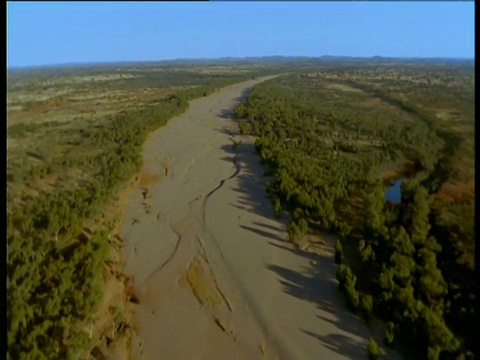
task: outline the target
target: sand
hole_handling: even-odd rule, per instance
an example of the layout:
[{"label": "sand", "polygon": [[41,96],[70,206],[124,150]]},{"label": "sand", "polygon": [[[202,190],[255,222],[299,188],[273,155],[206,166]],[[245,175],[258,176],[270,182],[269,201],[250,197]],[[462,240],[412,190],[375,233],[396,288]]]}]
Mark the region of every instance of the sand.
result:
[{"label": "sand", "polygon": [[135,311],[135,321],[139,332],[132,342],[131,357],[141,359],[366,359],[365,351],[370,333],[366,325],[345,308],[345,300],[338,290],[331,246],[333,238],[327,238],[326,251],[321,255],[301,251],[286,241],[287,214],[276,215],[266,195],[264,171],[255,152],[252,138],[239,135],[237,125],[231,118],[231,110],[252,87],[267,78],[259,78],[228,87],[209,96],[191,101],[189,110],[149,136],[144,148],[144,165],[140,181],[131,194],[120,235],[124,243],[124,272],[132,278],[139,301]]}]

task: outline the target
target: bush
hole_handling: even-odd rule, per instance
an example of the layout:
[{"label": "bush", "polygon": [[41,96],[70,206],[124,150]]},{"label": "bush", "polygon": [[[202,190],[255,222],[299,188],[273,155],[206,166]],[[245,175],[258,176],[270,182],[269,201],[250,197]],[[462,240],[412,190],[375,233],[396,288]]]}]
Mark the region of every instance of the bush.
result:
[{"label": "bush", "polygon": [[336,274],[337,279],[339,282],[339,289],[346,295],[347,299],[348,306],[352,307],[353,309],[357,309],[359,305],[359,294],[355,287],[357,278],[356,277],[348,266],[344,264],[340,264]]},{"label": "bush", "polygon": [[251,132],[251,124],[245,121],[242,121],[241,123],[240,121],[238,127],[239,125],[240,134],[245,135],[250,134]]},{"label": "bush", "polygon": [[367,347],[367,353],[369,360],[375,360],[379,358],[380,354],[380,350],[378,345],[376,341],[371,337],[369,343]]},{"label": "bush", "polygon": [[245,102],[242,101],[233,111],[233,114],[236,119],[239,119],[248,117],[248,113],[246,105],[245,107]]},{"label": "bush", "polygon": [[348,303],[349,306],[355,310],[359,307],[360,299],[359,293],[358,292],[355,287],[356,279],[355,275],[353,279],[351,282],[347,282],[345,288],[345,292],[347,297]]},{"label": "bush", "polygon": [[295,222],[291,222],[288,227],[287,229],[288,235],[289,233],[289,238],[292,243],[297,244],[300,239],[301,235],[301,234],[300,230]]},{"label": "bush", "polygon": [[362,262],[367,265],[367,266],[372,264],[375,259],[375,254],[370,244],[366,244],[365,240],[360,240],[358,246],[361,258],[362,258]]},{"label": "bush", "polygon": [[351,278],[353,274],[352,274],[351,270],[348,266],[344,264],[340,264],[340,265],[337,270],[336,275],[336,277],[339,282],[339,288],[342,290],[348,278]]},{"label": "bush", "polygon": [[440,347],[436,346],[434,347],[428,347],[428,351],[427,352],[428,356],[428,360],[438,360],[440,355]]},{"label": "bush", "polygon": [[289,238],[294,244],[298,244],[300,239],[303,237],[308,229],[308,225],[305,219],[300,219],[298,222],[292,221],[289,225],[287,229],[288,235],[289,233]]},{"label": "bush", "polygon": [[298,220],[298,226],[300,231],[302,235],[306,234],[308,230],[308,224],[306,220],[302,218]]},{"label": "bush", "polygon": [[392,322],[388,322],[386,325],[385,336],[385,342],[388,344],[392,344],[394,339],[394,325]]},{"label": "bush", "polygon": [[360,310],[361,310],[364,317],[368,320],[373,310],[373,299],[371,295],[367,294],[368,295],[362,295],[360,298]]},{"label": "bush", "polygon": [[340,264],[342,263],[343,259],[343,250],[339,239],[336,240],[335,251],[335,263]]}]

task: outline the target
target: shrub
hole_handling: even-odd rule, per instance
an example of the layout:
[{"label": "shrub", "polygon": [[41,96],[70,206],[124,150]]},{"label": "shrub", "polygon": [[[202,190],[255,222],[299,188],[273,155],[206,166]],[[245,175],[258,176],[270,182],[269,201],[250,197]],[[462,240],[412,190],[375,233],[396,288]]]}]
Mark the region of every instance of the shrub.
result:
[{"label": "shrub", "polygon": [[367,294],[366,295],[362,295],[360,298],[360,310],[361,310],[364,317],[368,320],[373,310],[373,299],[371,295]]},{"label": "shrub", "polygon": [[298,222],[292,221],[289,225],[287,229],[289,236],[290,241],[291,241],[296,244],[298,244],[303,235],[305,235],[305,234],[308,229],[308,225],[305,219],[300,219]]},{"label": "shrub", "polygon": [[339,264],[342,263],[343,259],[343,250],[339,239],[336,240],[335,251],[335,263]]},{"label": "shrub", "polygon": [[385,341],[388,345],[389,344],[393,343],[394,337],[394,325],[392,322],[388,322],[386,325],[385,336]]},{"label": "shrub", "polygon": [[347,278],[351,278],[352,277],[352,273],[350,268],[346,265],[341,263],[337,270],[336,275],[336,277],[339,282],[339,287],[342,291],[343,289],[345,284],[347,280]]},{"label": "shrub", "polygon": [[238,119],[242,118],[246,118],[248,115],[247,107],[245,106],[245,102],[242,101],[234,110],[233,113],[235,118]]},{"label": "shrub", "polygon": [[345,290],[348,302],[348,305],[355,310],[359,307],[360,297],[358,292],[355,287],[356,279],[355,275],[352,280],[352,281],[346,283]]},{"label": "shrub", "polygon": [[371,337],[369,343],[367,347],[367,353],[369,360],[375,360],[379,358],[380,354],[380,350],[378,345],[376,341]]},{"label": "shrub", "polygon": [[339,282],[339,289],[344,293],[347,298],[348,305],[354,309],[358,308],[359,304],[359,294],[355,287],[357,278],[356,277],[348,266],[344,264],[340,264],[336,274],[337,279]]},{"label": "shrub", "polygon": [[289,233],[289,238],[292,243],[297,244],[301,236],[301,234],[300,230],[295,222],[291,222],[288,227],[287,229],[288,235]]},{"label": "shrub", "polygon": [[440,347],[436,346],[432,347],[428,347],[427,356],[428,354],[428,360],[438,360],[440,355]]}]

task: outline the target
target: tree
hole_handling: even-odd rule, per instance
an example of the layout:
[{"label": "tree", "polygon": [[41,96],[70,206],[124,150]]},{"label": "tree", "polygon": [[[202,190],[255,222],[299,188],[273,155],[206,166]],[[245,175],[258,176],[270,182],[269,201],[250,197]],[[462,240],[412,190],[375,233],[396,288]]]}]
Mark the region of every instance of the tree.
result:
[{"label": "tree", "polygon": [[358,246],[362,260],[362,262],[368,266],[372,265],[375,259],[375,253],[370,245],[371,244],[366,244],[366,242],[362,239],[361,241],[360,239]]},{"label": "tree", "polygon": [[370,294],[360,295],[360,302],[359,306],[361,311],[362,311],[363,316],[368,320],[373,310],[373,298]]},{"label": "tree", "polygon": [[335,262],[338,264],[342,263],[343,259],[343,252],[341,244],[339,239],[337,237],[335,248]]},{"label": "tree", "polygon": [[429,201],[429,196],[427,190],[422,186],[418,186],[415,193],[413,206],[412,217],[412,221],[410,229],[411,237],[413,243],[417,246],[423,245],[427,238],[430,228],[428,216],[430,212]]},{"label": "tree", "polygon": [[415,271],[415,264],[414,260],[410,257],[402,254],[398,252],[394,252],[390,258],[391,269],[393,270],[394,279],[397,285],[404,286],[410,280],[412,276]]},{"label": "tree", "polygon": [[288,226],[287,231],[288,232],[290,241],[294,243],[295,244],[297,244],[300,239],[302,235],[301,231],[295,222],[291,222]]},{"label": "tree", "polygon": [[367,354],[369,359],[372,360],[376,360],[379,358],[380,354],[380,350],[378,345],[376,341],[371,337],[370,338],[369,343],[367,347]]},{"label": "tree", "polygon": [[429,358],[436,359],[434,356],[437,355],[437,358],[440,351],[445,350],[451,352],[456,351],[460,344],[453,334],[447,326],[442,316],[435,313],[426,306],[421,313],[421,321],[423,333],[426,335],[429,346],[433,350],[429,351]]},{"label": "tree", "polygon": [[396,230],[392,231],[393,235],[391,237],[392,241],[391,242],[391,246],[394,251],[399,253],[410,257],[415,254],[415,247],[411,241],[409,235],[403,226],[400,225]]},{"label": "tree", "polygon": [[242,119],[248,117],[248,113],[247,108],[245,105],[245,102],[242,101],[234,110],[233,113],[235,118],[238,119]]},{"label": "tree", "polygon": [[395,285],[395,283],[393,279],[394,277],[394,273],[393,269],[389,268],[386,267],[385,264],[382,264],[382,268],[379,276],[377,282],[381,291],[382,300],[385,301],[390,300],[393,296],[393,292]]},{"label": "tree", "polygon": [[356,288],[356,283],[357,279],[355,275],[351,271],[350,267],[342,263],[337,270],[336,277],[339,282],[339,289],[346,295],[348,305],[354,309],[358,308],[359,304],[359,294]]},{"label": "tree", "polygon": [[393,344],[395,332],[394,323],[390,321],[388,323],[387,321],[385,332],[385,342],[388,344]]},{"label": "tree", "polygon": [[436,254],[425,247],[418,251],[418,255],[421,261],[421,265],[419,268],[420,275],[418,283],[418,288],[421,293],[429,304],[433,304],[434,300],[439,298],[447,293],[447,285],[440,270],[437,267]]},{"label": "tree", "polygon": [[373,238],[379,236],[377,235],[383,236],[387,234],[388,230],[384,224],[385,220],[383,214],[383,208],[385,203],[383,190],[381,186],[375,185],[372,190],[365,195],[365,221],[364,219],[366,235]]},{"label": "tree", "polygon": [[298,221],[298,227],[302,235],[306,234],[308,230],[308,225],[307,221],[303,218],[300,218]]}]

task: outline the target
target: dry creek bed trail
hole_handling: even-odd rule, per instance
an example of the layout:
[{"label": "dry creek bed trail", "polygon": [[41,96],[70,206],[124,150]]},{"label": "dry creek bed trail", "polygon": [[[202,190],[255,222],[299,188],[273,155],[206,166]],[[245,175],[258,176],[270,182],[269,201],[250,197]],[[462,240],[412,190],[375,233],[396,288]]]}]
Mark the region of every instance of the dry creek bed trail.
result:
[{"label": "dry creek bed trail", "polygon": [[266,178],[250,137],[240,135],[236,124],[231,118],[232,109],[252,87],[269,78],[259,78],[230,86],[208,96],[191,101],[187,111],[150,135],[144,146],[144,164],[140,180],[129,199],[120,236],[123,240],[124,272],[132,278],[139,301],[135,311],[135,321],[138,332],[131,344],[131,358],[153,360],[226,359],[300,359],[366,359],[366,347],[370,334],[365,324],[345,309],[345,301],[338,291],[330,239],[323,255],[303,252],[287,242],[286,226],[288,221],[287,215],[276,216],[265,191]]}]

